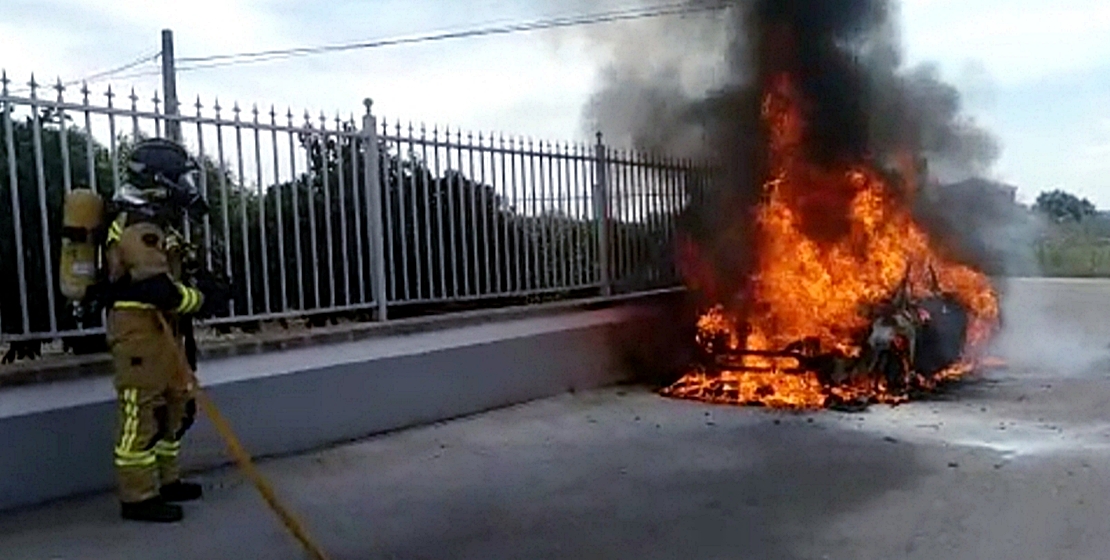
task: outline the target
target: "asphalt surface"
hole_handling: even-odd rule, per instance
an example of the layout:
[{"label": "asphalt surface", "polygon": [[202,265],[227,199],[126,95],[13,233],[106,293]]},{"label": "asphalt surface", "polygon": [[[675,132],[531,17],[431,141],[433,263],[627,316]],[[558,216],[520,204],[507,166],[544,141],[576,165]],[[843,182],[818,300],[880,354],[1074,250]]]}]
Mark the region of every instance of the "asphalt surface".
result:
[{"label": "asphalt surface", "polygon": [[[1110,554],[1110,423],[1106,417],[1110,400],[1110,328],[1101,311],[1110,311],[1110,282],[1027,282],[1011,285],[1006,306],[1008,331],[999,340],[999,352],[1010,357],[1011,366],[958,386],[933,400],[895,407],[875,407],[863,413],[794,413],[666,400],[640,388],[616,388],[562,396],[440,424],[394,433],[316,453],[262,462],[262,468],[333,558],[472,559],[514,558],[851,559],[1106,559]],[[188,505],[186,522],[173,526],[147,526],[118,522],[112,495],[93,496],[0,515],[0,558],[175,558],[304,558],[295,544],[238,472],[226,470],[199,474],[208,494],[201,503]]]}]

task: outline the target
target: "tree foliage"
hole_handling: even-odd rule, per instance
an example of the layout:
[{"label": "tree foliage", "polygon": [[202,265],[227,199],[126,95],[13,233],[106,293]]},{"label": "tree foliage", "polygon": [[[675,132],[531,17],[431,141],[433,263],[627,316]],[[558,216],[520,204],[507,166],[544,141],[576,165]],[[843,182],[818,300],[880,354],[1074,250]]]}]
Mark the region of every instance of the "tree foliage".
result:
[{"label": "tree foliage", "polygon": [[1095,205],[1085,198],[1080,198],[1075,195],[1062,190],[1056,190],[1040,193],[1035,202],[1033,209],[1057,223],[1070,222],[1080,222],[1087,218],[1096,214]]}]

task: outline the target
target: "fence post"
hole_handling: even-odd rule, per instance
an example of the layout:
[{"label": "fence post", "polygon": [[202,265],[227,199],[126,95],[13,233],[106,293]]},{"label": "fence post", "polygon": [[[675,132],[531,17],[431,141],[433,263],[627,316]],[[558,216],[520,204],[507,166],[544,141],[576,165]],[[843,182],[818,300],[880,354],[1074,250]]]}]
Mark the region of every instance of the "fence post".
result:
[{"label": "fence post", "polygon": [[372,100],[368,98],[363,101],[366,110],[363,119],[362,137],[364,144],[364,183],[366,192],[367,218],[370,252],[372,291],[377,311],[377,321],[387,321],[387,307],[386,272],[384,253],[384,230],[382,220],[382,190],[380,182],[379,161],[379,152],[376,117],[372,113]]},{"label": "fence post", "polygon": [[612,283],[610,273],[610,234],[611,224],[609,204],[608,180],[607,176],[608,164],[606,148],[603,142],[603,134],[599,131],[596,135],[597,141],[595,147],[596,182],[593,195],[593,201],[598,243],[598,257],[600,273],[601,291],[603,296],[609,296],[612,292]]}]

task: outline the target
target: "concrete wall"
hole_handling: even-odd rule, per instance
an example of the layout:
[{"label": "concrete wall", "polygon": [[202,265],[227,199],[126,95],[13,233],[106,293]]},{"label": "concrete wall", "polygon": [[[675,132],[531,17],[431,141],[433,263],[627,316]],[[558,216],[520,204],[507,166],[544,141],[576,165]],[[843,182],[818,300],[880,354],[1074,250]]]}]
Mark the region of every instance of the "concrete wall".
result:
[{"label": "concrete wall", "polygon": [[[589,388],[617,382],[625,375],[609,342],[614,330],[635,319],[629,308],[613,308],[450,328],[424,333],[384,336],[358,341],[202,361],[198,369],[201,379],[246,446],[255,456],[291,453],[413,425],[441,420],[577,389]],[[108,378],[98,377],[0,390],[0,509],[24,506],[76,494],[110,489],[114,483],[111,454],[115,412],[114,393]],[[203,417],[187,437],[182,459],[189,468],[208,468],[229,462],[221,442]]]}]

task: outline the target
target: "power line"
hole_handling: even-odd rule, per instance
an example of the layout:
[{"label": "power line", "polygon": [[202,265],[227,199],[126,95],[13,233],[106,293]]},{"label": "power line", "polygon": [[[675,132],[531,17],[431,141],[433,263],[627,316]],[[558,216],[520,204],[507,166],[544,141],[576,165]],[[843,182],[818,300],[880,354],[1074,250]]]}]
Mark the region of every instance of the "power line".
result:
[{"label": "power line", "polygon": [[73,80],[62,85],[72,85],[78,83],[96,81],[103,79],[136,67],[142,64],[156,60],[161,57],[161,52],[155,52],[155,53],[144,56],[129,63],[112,69],[93,74],[79,80]]},{"label": "power line", "polygon": [[324,53],[432,42],[453,39],[494,35],[622,21],[719,10],[729,6],[726,1],[699,4],[677,3],[633,8],[573,16],[567,16],[453,31],[437,32],[413,36],[378,39],[344,44],[294,48],[194,57],[183,57],[176,60],[183,65],[177,69],[183,71],[212,68],[255,62],[259,62]]},{"label": "power line", "polygon": [[[159,51],[154,53],[146,55],[120,66],[88,75],[82,78],[62,82],[61,86],[65,88],[76,85],[90,83],[105,79],[134,68],[157,59],[162,55]],[[14,95],[20,95],[31,91],[31,87],[23,87],[10,91]],[[56,87],[46,83],[37,85],[47,87]]]},{"label": "power line", "polygon": [[[553,17],[523,22],[499,24],[460,30],[433,32],[417,35],[378,39],[342,44],[304,47],[192,57],[180,57],[175,60],[179,65],[175,70],[182,72],[214,68],[335,52],[425,43],[447,40],[498,35],[669,16],[721,10],[731,5],[731,0],[719,0],[699,3],[686,2],[627,8],[595,13]],[[99,81],[109,78],[128,79],[160,75],[161,69],[144,70],[122,75],[118,74],[158,59],[162,53],[155,52],[123,65],[63,83],[63,87]],[[29,91],[29,87],[11,92],[17,94]]]}]

